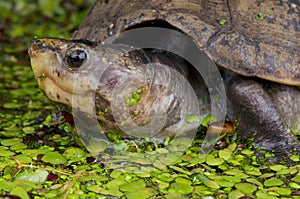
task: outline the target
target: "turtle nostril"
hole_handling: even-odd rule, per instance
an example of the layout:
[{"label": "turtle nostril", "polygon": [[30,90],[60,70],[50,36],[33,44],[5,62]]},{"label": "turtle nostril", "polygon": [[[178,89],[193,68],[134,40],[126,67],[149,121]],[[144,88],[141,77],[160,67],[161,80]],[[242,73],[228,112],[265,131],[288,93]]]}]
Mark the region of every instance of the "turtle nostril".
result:
[{"label": "turtle nostril", "polygon": [[46,44],[44,40],[42,39],[33,39],[32,41],[31,39],[29,50],[28,52],[31,57],[35,51],[42,49],[46,47]]},{"label": "turtle nostril", "polygon": [[30,44],[33,46],[43,46],[44,44],[43,40],[39,39],[36,39],[32,40]]},{"label": "turtle nostril", "polygon": [[36,39],[35,39],[31,41],[31,45],[37,46],[40,45],[41,41],[42,40]]}]

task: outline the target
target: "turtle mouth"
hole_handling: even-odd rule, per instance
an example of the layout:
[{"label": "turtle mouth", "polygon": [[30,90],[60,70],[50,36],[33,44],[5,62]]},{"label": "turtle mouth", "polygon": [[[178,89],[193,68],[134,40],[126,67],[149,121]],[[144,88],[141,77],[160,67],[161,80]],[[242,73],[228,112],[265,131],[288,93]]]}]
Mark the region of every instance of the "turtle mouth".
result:
[{"label": "turtle mouth", "polygon": [[51,77],[47,76],[44,75],[46,74],[43,74],[38,77],[39,78],[38,83],[39,81],[39,86],[43,92],[50,100],[63,103],[64,104],[71,106],[72,104],[72,96],[75,95],[83,95],[81,94],[75,94],[65,89],[56,83]]},{"label": "turtle mouth", "polygon": [[54,81],[51,77],[47,76],[41,76],[39,80],[39,86],[45,95],[52,101],[60,103],[76,109],[77,110],[84,112],[90,115],[95,115],[95,100],[94,95],[92,95],[90,91],[84,92],[86,93],[75,93],[67,90],[62,87]]}]

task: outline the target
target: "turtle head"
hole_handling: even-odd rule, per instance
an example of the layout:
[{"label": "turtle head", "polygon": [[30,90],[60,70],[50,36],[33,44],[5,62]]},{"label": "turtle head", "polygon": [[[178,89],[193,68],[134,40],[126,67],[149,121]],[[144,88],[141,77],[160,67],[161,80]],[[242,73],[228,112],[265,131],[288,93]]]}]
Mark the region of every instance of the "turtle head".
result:
[{"label": "turtle head", "polygon": [[36,79],[40,88],[47,98],[55,102],[59,102],[68,106],[69,107],[77,105],[79,109],[84,112],[90,113],[90,108],[83,103],[89,95],[89,92],[94,89],[93,85],[96,85],[95,79],[91,72],[91,71],[97,67],[93,67],[99,58],[95,49],[96,43],[91,42],[84,40],[69,40],[49,38],[43,38],[39,39],[31,40],[29,51],[31,65]]},{"label": "turtle head", "polygon": [[[101,120],[108,122],[108,120],[113,122],[113,118],[108,114],[107,118],[103,118],[103,114],[97,114],[100,112],[106,112],[111,109],[111,105],[112,97],[117,95],[122,86],[127,84],[138,85],[145,81],[145,76],[142,70],[139,70],[134,67],[135,63],[133,59],[129,58],[126,52],[130,50],[126,47],[123,48],[119,46],[105,45],[84,40],[69,40],[49,38],[34,39],[30,44],[29,53],[34,74],[39,86],[42,91],[50,101],[57,102],[69,108],[74,108],[79,111],[94,116],[100,115]],[[141,85],[138,89],[142,89]]]}]

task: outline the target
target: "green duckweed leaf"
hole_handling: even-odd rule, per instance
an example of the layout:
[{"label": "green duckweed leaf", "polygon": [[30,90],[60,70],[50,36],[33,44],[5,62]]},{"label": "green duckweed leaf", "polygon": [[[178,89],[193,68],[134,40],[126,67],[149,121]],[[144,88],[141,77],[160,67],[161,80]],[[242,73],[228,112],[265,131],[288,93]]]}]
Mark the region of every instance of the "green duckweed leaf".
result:
[{"label": "green duckweed leaf", "polygon": [[17,143],[9,148],[12,149],[10,150],[17,151],[22,150],[27,148],[27,145],[23,143]]},{"label": "green duckweed leaf", "polygon": [[1,144],[4,146],[12,146],[22,142],[22,139],[18,138],[11,138],[13,139],[9,139],[1,140]]},{"label": "green duckweed leaf", "polygon": [[118,178],[123,172],[124,171],[118,170],[113,170],[110,175],[110,177],[114,178]]},{"label": "green duckweed leaf", "polygon": [[81,182],[90,181],[94,181],[98,183],[100,182],[107,181],[108,179],[108,177],[106,176],[98,175],[94,176],[96,175],[86,176],[84,175],[80,177],[77,179]]},{"label": "green duckweed leaf", "polygon": [[180,183],[188,185],[191,185],[193,183],[188,179],[180,177],[176,178],[175,181],[176,183]]},{"label": "green duckweed leaf", "polygon": [[219,157],[225,160],[227,160],[231,158],[232,158],[232,151],[228,149],[223,149],[225,150],[220,150],[219,153]]},{"label": "green duckweed leaf", "polygon": [[104,195],[114,196],[116,197],[120,197],[124,194],[118,190],[110,189],[109,190],[103,189],[100,188],[100,189],[98,193],[100,193]]},{"label": "green duckweed leaf", "polygon": [[271,164],[270,169],[274,171],[279,171],[285,169],[287,169],[287,167],[283,165],[272,165]]},{"label": "green duckweed leaf", "polygon": [[109,181],[106,185],[106,187],[108,190],[112,190],[119,191],[119,186],[126,183],[125,181],[122,181],[118,179],[116,180]]},{"label": "green duckweed leaf", "polygon": [[208,180],[203,182],[207,187],[214,189],[219,189],[220,187],[218,183],[212,180]]},{"label": "green duckweed leaf", "polygon": [[17,180],[24,180],[30,182],[37,183],[35,184],[40,184],[44,182],[47,179],[48,173],[49,175],[48,171],[39,168],[34,171],[30,170],[25,170],[19,173],[18,174],[16,177]]},{"label": "green duckweed leaf", "polygon": [[182,168],[176,166],[170,165],[169,167],[174,170],[184,174],[191,175],[192,175],[192,173],[188,171],[187,171]]},{"label": "green duckweed leaf", "polygon": [[190,115],[186,117],[185,120],[188,124],[189,123],[199,122],[200,120],[199,116],[195,115]]},{"label": "green duckweed leaf", "polygon": [[6,157],[13,156],[15,153],[7,149],[0,149],[0,156]]},{"label": "green duckweed leaf", "polygon": [[293,177],[291,180],[295,182],[300,183],[300,175],[296,175],[298,176]]},{"label": "green duckweed leaf", "polygon": [[243,149],[241,152],[242,154],[247,155],[252,155],[254,152],[248,149]]},{"label": "green duckweed leaf", "polygon": [[222,178],[229,182],[237,183],[241,182],[241,178],[240,178],[233,176],[222,176]]},{"label": "green duckweed leaf", "polygon": [[243,171],[236,169],[231,170],[225,171],[226,174],[231,175],[232,175],[236,178],[245,179],[249,177],[247,174],[243,173]]},{"label": "green duckweed leaf", "polygon": [[14,157],[21,162],[21,163],[26,164],[33,162],[32,161],[31,157],[21,154]]},{"label": "green duckweed leaf", "polygon": [[259,187],[263,187],[263,184],[257,180],[253,178],[249,178],[245,180],[248,182],[256,185],[258,185]]},{"label": "green duckweed leaf", "polygon": [[237,190],[233,191],[231,191],[228,195],[228,199],[239,199],[243,197],[244,195],[245,197],[245,194]]},{"label": "green duckweed leaf", "polygon": [[16,187],[9,193],[12,195],[14,195],[20,197],[22,199],[30,199],[30,198],[26,191],[21,187]]},{"label": "green duckweed leaf", "polygon": [[264,182],[264,185],[269,187],[272,186],[279,186],[283,184],[283,181],[277,178],[271,178],[273,179],[269,179]]},{"label": "green duckweed leaf", "polygon": [[70,148],[65,151],[64,151],[63,155],[68,159],[73,159],[85,157],[86,153],[81,149],[79,148],[73,147],[71,148]]},{"label": "green duckweed leaf", "polygon": [[229,144],[227,148],[231,151],[234,151],[236,149],[237,145],[236,143],[233,143]]},{"label": "green duckweed leaf", "polygon": [[24,155],[29,156],[34,158],[35,157],[40,154],[45,154],[49,152],[50,150],[47,148],[43,148],[41,149],[33,149],[25,150],[23,153]]},{"label": "green duckweed leaf", "polygon": [[256,198],[261,199],[278,199],[278,197],[271,195],[269,195],[271,194],[273,193],[271,191],[270,194],[269,193],[268,195],[268,192],[264,190],[261,190],[257,191],[255,195],[256,195]]},{"label": "green duckweed leaf", "polygon": [[172,194],[172,191],[174,194],[174,192],[185,195],[185,194],[189,194],[193,191],[193,187],[191,185],[183,183],[178,183],[176,182],[172,184],[169,190]]},{"label": "green duckweed leaf", "polygon": [[206,163],[209,165],[213,166],[217,166],[222,164],[224,163],[224,159],[220,158],[216,158],[212,155],[210,154],[208,155],[207,155],[206,159]]},{"label": "green duckweed leaf", "polygon": [[0,184],[0,190],[5,190],[3,191],[9,192],[15,187],[15,183],[13,182],[6,181],[8,182],[4,181],[1,181]]},{"label": "green duckweed leaf", "polygon": [[21,187],[27,192],[33,189],[36,189],[38,187],[35,183],[24,180],[20,180],[16,179],[14,182],[14,186],[17,187]]},{"label": "green duckweed leaf", "polygon": [[57,152],[49,152],[47,153],[43,156],[42,161],[47,162],[53,164],[65,164],[67,163],[67,159],[64,156]]},{"label": "green duckweed leaf", "polygon": [[254,192],[257,188],[256,186],[249,183],[239,183],[234,186],[240,191],[246,194],[250,194]]},{"label": "green duckweed leaf", "polygon": [[215,180],[220,186],[225,187],[232,187],[236,184],[235,183],[220,179],[215,179]]},{"label": "green duckweed leaf", "polygon": [[184,199],[186,198],[177,193],[170,193],[164,196],[166,199]]},{"label": "green duckweed leaf", "polygon": [[259,169],[257,168],[252,168],[246,171],[246,173],[250,175],[257,176],[261,176],[262,175]]},{"label": "green duckweed leaf", "polygon": [[205,162],[206,158],[207,157],[203,157],[197,156],[195,157],[189,161],[191,164],[200,164],[204,162]]},{"label": "green duckweed leaf", "polygon": [[290,174],[290,170],[287,168],[286,169],[282,169],[276,172],[276,174],[277,176],[282,175]]},{"label": "green duckweed leaf", "polygon": [[138,190],[135,192],[130,192],[126,193],[126,195],[127,199],[146,199],[151,197],[157,194],[157,192],[153,189],[149,188],[145,188],[143,189]]},{"label": "green duckweed leaf", "polygon": [[130,159],[130,161],[138,164],[142,164],[147,165],[148,164],[152,164],[152,163],[149,159],[141,157],[134,157]]},{"label": "green duckweed leaf", "polygon": [[25,132],[23,133],[30,134],[36,133],[35,132],[35,128],[30,126],[26,127],[25,126],[22,130]]},{"label": "green duckweed leaf", "polygon": [[292,193],[291,189],[287,188],[283,188],[279,187],[277,190],[277,193],[281,194],[279,195],[284,195],[288,196]]},{"label": "green duckweed leaf", "polygon": [[139,190],[144,189],[146,186],[145,182],[142,180],[138,180],[134,181],[121,185],[120,188],[121,191],[129,192],[133,192]]},{"label": "green duckweed leaf", "polygon": [[292,182],[288,184],[290,185],[289,186],[292,188],[296,189],[300,189],[300,184],[294,183],[296,182]]},{"label": "green duckweed leaf", "polygon": [[21,103],[17,103],[9,102],[10,103],[5,103],[3,106],[4,108],[9,109],[15,109],[20,108],[24,106],[25,105]]},{"label": "green duckweed leaf", "polygon": [[275,175],[274,173],[265,173],[260,176],[258,177],[261,179],[263,179],[271,177]]},{"label": "green duckweed leaf", "polygon": [[96,185],[89,185],[88,187],[87,185],[87,190],[97,193],[101,193],[99,192],[104,188],[102,186]]},{"label": "green duckweed leaf", "polygon": [[143,178],[147,178],[151,177],[151,173],[149,172],[138,172],[135,174],[139,177]]}]

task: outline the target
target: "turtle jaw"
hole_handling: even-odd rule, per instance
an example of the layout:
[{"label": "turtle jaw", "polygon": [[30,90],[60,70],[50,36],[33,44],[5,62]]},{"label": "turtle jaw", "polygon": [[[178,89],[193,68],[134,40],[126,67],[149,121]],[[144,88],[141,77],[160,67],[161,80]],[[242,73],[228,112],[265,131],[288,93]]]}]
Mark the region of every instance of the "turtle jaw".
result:
[{"label": "turtle jaw", "polygon": [[65,90],[56,84],[54,80],[51,79],[53,78],[47,77],[43,77],[38,81],[39,86],[44,94],[52,101],[61,103],[69,107],[74,107],[75,109],[88,114],[91,115],[95,115],[94,104],[95,106],[94,95],[86,94],[75,94],[68,92],[70,91]]}]

